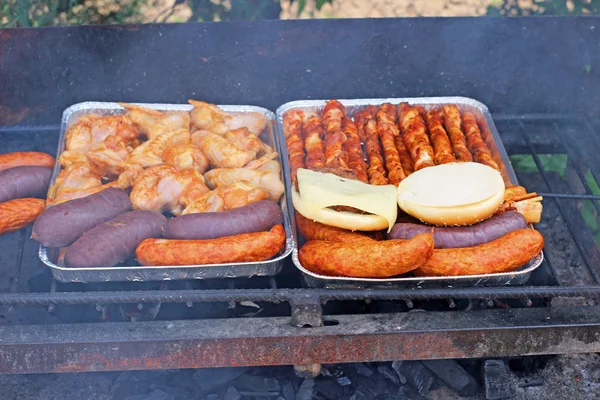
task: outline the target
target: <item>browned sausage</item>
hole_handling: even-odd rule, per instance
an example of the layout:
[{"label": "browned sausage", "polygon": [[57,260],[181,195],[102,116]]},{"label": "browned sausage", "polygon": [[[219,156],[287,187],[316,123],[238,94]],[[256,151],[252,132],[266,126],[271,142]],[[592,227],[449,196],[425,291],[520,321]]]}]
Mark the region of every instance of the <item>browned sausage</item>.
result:
[{"label": "browned sausage", "polygon": [[393,240],[357,243],[338,243],[330,241],[313,240],[306,243],[299,251],[299,259],[303,267],[309,270],[323,275],[371,278],[386,278],[406,273],[419,267],[429,258],[432,253],[434,245],[433,236],[429,234],[420,234],[409,240]]},{"label": "browned sausage", "polygon": [[442,249],[435,249],[431,257],[426,263],[413,272],[419,276],[451,276],[487,274],[513,271],[523,266],[541,252],[544,246],[544,239],[541,233],[530,228],[513,231],[491,242],[473,247]]},{"label": "browned sausage", "polygon": [[9,232],[15,231],[23,228],[34,222],[37,217],[45,210],[45,200],[33,198],[22,198],[8,201],[0,204],[0,235]]},{"label": "browned sausage", "polygon": [[136,256],[140,264],[145,265],[196,265],[262,261],[267,260],[276,255],[281,250],[286,238],[285,232],[282,225],[275,225],[269,232],[256,232],[224,237],[216,239],[198,240],[145,239],[136,249]]},{"label": "browned sausage", "polygon": [[295,215],[297,227],[303,238],[307,241],[318,240],[322,240],[345,243],[365,242],[373,243],[375,240],[363,234],[357,232],[353,232],[343,229],[316,222],[309,219],[296,212]]},{"label": "browned sausage", "polygon": [[20,166],[38,166],[50,168],[54,168],[55,158],[48,154],[41,152],[35,152],[14,152],[0,155],[0,171]]}]

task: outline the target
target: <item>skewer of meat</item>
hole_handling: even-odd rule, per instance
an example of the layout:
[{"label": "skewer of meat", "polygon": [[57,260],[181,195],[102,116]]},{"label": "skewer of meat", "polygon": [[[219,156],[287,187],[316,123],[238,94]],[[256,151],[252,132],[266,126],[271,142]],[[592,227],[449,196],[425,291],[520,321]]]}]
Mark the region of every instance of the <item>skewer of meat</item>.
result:
[{"label": "skewer of meat", "polygon": [[466,136],[467,145],[469,150],[473,155],[475,161],[493,168],[499,171],[499,166],[493,159],[491,151],[483,139],[474,114],[470,112],[464,112],[462,116],[462,123]]},{"label": "skewer of meat", "polygon": [[426,127],[417,107],[413,107],[406,103],[402,103],[398,105],[398,113],[400,116],[400,124],[403,134],[404,143],[409,151],[414,164],[414,170],[417,171],[427,167],[434,166],[434,152],[429,140]]},{"label": "skewer of meat", "polygon": [[364,143],[366,142],[366,136],[364,131],[364,127],[369,119],[373,118],[377,112],[377,108],[372,105],[368,105],[364,110],[354,113],[354,122],[358,130],[358,133],[361,141]]},{"label": "skewer of meat", "polygon": [[323,123],[325,131],[325,145],[326,167],[337,167],[345,170],[349,169],[348,164],[348,153],[343,149],[343,145],[347,138],[342,131],[341,124],[346,111],[344,106],[336,100],[330,100],[323,109]]},{"label": "skewer of meat", "polygon": [[303,127],[304,139],[304,144],[306,152],[306,167],[313,170],[325,167],[325,158],[323,138],[322,118],[318,114],[314,114],[309,116]]},{"label": "skewer of meat", "polygon": [[361,145],[361,140],[359,136],[358,130],[354,122],[349,117],[345,116],[342,120],[342,129],[347,139],[344,144],[344,148],[348,155],[348,162],[349,166],[356,175],[357,179],[363,182],[368,183],[367,165],[364,159],[363,151]]},{"label": "skewer of meat", "polygon": [[401,134],[394,137],[395,144],[399,155],[401,164],[404,172],[407,177],[414,172],[413,164],[411,156],[406,147],[404,142],[403,135]]},{"label": "skewer of meat", "polygon": [[457,161],[452,150],[452,145],[442,124],[441,118],[437,110],[431,110],[425,113],[426,122],[428,127],[430,139],[433,146],[436,165],[455,162]]},{"label": "skewer of meat", "polygon": [[443,119],[445,128],[452,144],[454,153],[458,162],[472,162],[473,158],[466,145],[466,140],[461,127],[461,120],[460,113],[456,105],[444,105],[443,110]]},{"label": "skewer of meat", "polygon": [[366,152],[367,153],[368,165],[367,171],[369,179],[369,183],[375,185],[385,185],[389,183],[386,174],[380,141],[377,131],[377,122],[375,118],[376,116],[377,108],[373,106],[370,106],[354,117],[361,123],[363,132]]},{"label": "skewer of meat", "polygon": [[399,135],[399,131],[396,125],[397,117],[395,108],[392,104],[386,103],[381,105],[377,115],[377,129],[382,145],[385,157],[386,167],[388,174],[389,183],[397,186],[406,176],[401,165],[398,151],[396,147],[394,138]]},{"label": "skewer of meat", "polygon": [[283,119],[284,135],[286,142],[286,146],[288,153],[291,175],[292,184],[296,186],[296,174],[298,168],[304,168],[305,166],[304,157],[305,159],[304,143],[302,136],[302,127],[305,117],[304,111],[298,110],[291,110],[284,115]]}]

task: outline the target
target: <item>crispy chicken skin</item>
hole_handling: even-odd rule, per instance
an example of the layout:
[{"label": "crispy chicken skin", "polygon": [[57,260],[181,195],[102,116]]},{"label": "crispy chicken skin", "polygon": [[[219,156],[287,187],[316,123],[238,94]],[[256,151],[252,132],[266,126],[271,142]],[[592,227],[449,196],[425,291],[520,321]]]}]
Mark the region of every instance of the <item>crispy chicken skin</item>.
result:
[{"label": "crispy chicken skin", "polygon": [[258,112],[251,112],[240,114],[227,113],[215,105],[200,101],[189,100],[187,101],[195,107],[190,112],[191,122],[195,130],[207,130],[213,133],[222,135],[229,131],[241,128],[246,128],[255,135],[260,135],[266,128],[268,121],[265,115]]}]

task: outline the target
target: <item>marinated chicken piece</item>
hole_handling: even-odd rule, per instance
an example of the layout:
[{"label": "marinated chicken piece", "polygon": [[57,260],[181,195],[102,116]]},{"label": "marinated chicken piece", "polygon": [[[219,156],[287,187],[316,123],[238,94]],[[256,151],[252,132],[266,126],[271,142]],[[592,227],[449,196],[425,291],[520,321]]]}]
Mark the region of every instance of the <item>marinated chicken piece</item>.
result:
[{"label": "marinated chicken piece", "polygon": [[197,199],[191,202],[183,211],[182,215],[186,214],[208,212],[215,212],[224,211],[244,206],[258,201],[267,199],[269,195],[265,190],[256,187],[245,181],[241,181],[233,184],[220,186]]},{"label": "marinated chicken piece", "polygon": [[246,128],[237,128],[239,129],[232,130],[225,133],[224,136],[229,142],[233,144],[241,150],[253,152],[255,155],[261,155],[273,152],[273,149],[265,143],[256,135],[252,133]]},{"label": "marinated chicken piece", "polygon": [[444,105],[443,110],[443,119],[445,128],[452,144],[455,157],[460,162],[472,162],[473,158],[467,147],[465,136],[461,127],[461,119],[459,110],[456,105]]},{"label": "marinated chicken piece", "polygon": [[391,103],[386,103],[381,105],[377,115],[377,129],[382,145],[385,157],[386,167],[388,174],[389,183],[398,186],[401,181],[407,177],[404,172],[400,161],[400,157],[395,142],[395,137],[399,136],[399,131],[396,125],[397,117],[395,108]]},{"label": "marinated chicken piece", "polygon": [[148,210],[160,212],[168,211],[175,215],[180,215],[186,204],[190,204],[194,200],[210,191],[206,186],[203,177],[199,173],[193,170],[178,171],[175,167],[167,165],[157,165],[149,168],[143,171],[134,182],[130,197],[134,209]]},{"label": "marinated chicken piece", "polygon": [[431,110],[425,113],[425,119],[428,127],[431,144],[432,143],[435,155],[435,163],[438,164],[452,163],[457,161],[453,153],[452,145],[443,126],[441,118],[437,110]]},{"label": "marinated chicken piece", "polygon": [[108,136],[104,141],[92,144],[87,155],[88,162],[102,172],[103,177],[109,178],[113,178],[119,175],[128,168],[125,162],[131,151],[125,144],[125,142],[116,136]]},{"label": "marinated chicken piece", "polygon": [[227,132],[233,130],[240,128],[246,128],[255,135],[260,135],[266,128],[268,121],[265,115],[258,112],[236,113],[234,114],[225,112],[216,105],[200,101],[189,100],[187,101],[195,107],[190,112],[191,120],[193,127],[197,130],[207,130],[213,133],[223,135]]},{"label": "marinated chicken piece", "polygon": [[[303,125],[305,118],[305,113],[300,110],[292,110],[285,113],[282,123],[283,123],[284,135],[286,142],[286,146],[290,168],[290,172],[292,185],[296,185],[296,176],[298,168],[304,168],[308,165],[305,163],[305,154],[304,143],[302,133]],[[309,162],[308,155],[306,161]]]},{"label": "marinated chicken piece", "polygon": [[87,196],[110,187],[125,189],[131,186],[134,180],[141,171],[139,167],[133,167],[126,170],[120,175],[118,179],[106,184],[102,184],[102,172],[88,163],[82,162],[78,162],[69,165],[60,172],[55,183],[53,199],[47,199],[47,206],[59,204],[63,202]]},{"label": "marinated chicken piece", "polygon": [[346,141],[346,137],[341,128],[342,120],[346,113],[345,107],[336,100],[330,100],[325,106],[323,110],[323,122],[325,133],[325,165],[329,167],[339,167],[343,169],[350,169],[348,165],[348,155],[343,146]]},{"label": "marinated chicken piece", "polygon": [[400,126],[402,130],[403,137],[406,147],[410,153],[414,166],[415,171],[435,165],[434,160],[434,152],[429,140],[425,123],[421,117],[419,108],[410,106],[408,103],[403,103],[398,106],[398,114],[400,117]]},{"label": "marinated chicken piece", "polygon": [[145,134],[148,140],[154,139],[164,133],[182,129],[189,130],[190,126],[190,116],[188,112],[182,111],[163,111],[155,110],[131,104],[123,103],[118,104],[128,110],[128,116],[142,133]]},{"label": "marinated chicken piece", "polygon": [[280,155],[276,152],[266,154],[258,159],[252,161],[243,167],[250,169],[255,169],[266,172],[270,172],[275,173],[279,175],[281,174],[281,167],[280,163],[275,159]]},{"label": "marinated chicken piece", "polygon": [[141,144],[141,145],[134,149],[132,153],[127,157],[126,164],[136,164],[145,168],[151,166],[164,164],[163,153],[166,149],[178,143],[189,144],[190,142],[190,132],[186,129],[178,129],[180,130],[169,131],[162,134]]},{"label": "marinated chicken piece", "polygon": [[109,116],[102,116],[95,114],[87,114],[77,119],[73,125],[68,129],[65,135],[65,150],[70,151],[78,151],[83,152],[87,151],[92,144],[101,142],[110,136],[116,136],[123,140],[126,146],[135,145],[139,136],[139,132],[133,124],[129,117],[125,115]]},{"label": "marinated chicken piece", "polygon": [[259,169],[237,168],[221,168],[211,170],[205,173],[204,177],[209,188],[214,189],[220,186],[227,185],[231,185],[241,181],[246,181],[253,186],[262,189],[268,193],[271,200],[278,202],[284,191],[284,186],[279,175],[269,171],[264,171]]},{"label": "marinated chicken piece", "polygon": [[314,170],[325,166],[326,159],[325,157],[324,140],[323,142],[324,132],[322,122],[322,118],[317,114],[311,114],[308,118],[303,127],[304,141],[304,147],[306,151],[306,168]]},{"label": "marinated chicken piece", "polygon": [[388,185],[387,173],[384,164],[384,159],[382,155],[382,151],[379,136],[377,132],[377,123],[376,118],[377,108],[373,106],[368,106],[367,108],[359,112],[355,118],[359,121],[362,126],[363,134],[365,138],[365,146],[368,162],[367,172],[369,177],[369,183],[375,185]]},{"label": "marinated chicken piece", "polygon": [[499,171],[499,165],[494,161],[492,153],[483,139],[474,114],[470,112],[464,112],[462,116],[462,125],[466,135],[467,147],[472,154],[475,161],[493,168]]},{"label": "marinated chicken piece", "polygon": [[162,158],[167,165],[171,165],[175,167],[179,170],[183,170],[192,169],[203,175],[210,167],[210,162],[204,153],[200,149],[200,148],[192,144],[186,143],[178,143],[166,148],[163,152]]},{"label": "marinated chicken piece", "polygon": [[215,168],[239,168],[244,166],[254,159],[256,154],[251,151],[241,150],[222,136],[206,131],[197,131],[192,134],[192,143],[198,146],[208,158],[211,164]]},{"label": "marinated chicken piece", "polygon": [[347,140],[344,144],[344,148],[348,154],[348,164],[350,168],[355,174],[358,180],[368,183],[367,164],[364,158],[363,150],[361,144],[361,140],[359,136],[357,127],[351,119],[345,116],[342,120],[342,129],[346,136]]}]

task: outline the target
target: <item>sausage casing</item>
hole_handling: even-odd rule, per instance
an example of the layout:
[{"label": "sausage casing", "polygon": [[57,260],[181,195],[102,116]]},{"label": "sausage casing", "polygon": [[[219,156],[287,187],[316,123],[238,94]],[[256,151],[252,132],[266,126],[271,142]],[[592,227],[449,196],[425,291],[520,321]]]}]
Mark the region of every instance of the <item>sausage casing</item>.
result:
[{"label": "sausage casing", "polygon": [[224,237],[216,239],[198,240],[145,239],[136,249],[136,256],[140,264],[145,265],[193,265],[264,261],[274,256],[281,250],[286,238],[285,231],[282,225],[275,225],[270,231],[249,233]]},{"label": "sausage casing", "polygon": [[34,222],[37,217],[45,210],[45,200],[34,198],[21,198],[8,201],[0,204],[0,235],[6,233],[18,230],[23,228]]},{"label": "sausage casing", "polygon": [[363,234],[357,232],[353,232],[343,229],[316,222],[309,219],[296,212],[295,214],[296,224],[299,231],[303,238],[307,241],[318,240],[322,240],[345,243],[366,242],[371,243],[375,242],[375,240]]},{"label": "sausage casing", "polygon": [[544,239],[541,233],[531,228],[526,228],[513,231],[493,241],[478,246],[472,247],[441,249],[435,249],[432,255],[425,264],[416,269],[414,273],[419,276],[451,276],[487,274],[513,271],[524,265],[541,252],[544,246]]},{"label": "sausage casing", "polygon": [[434,245],[433,235],[429,234],[420,234],[409,240],[392,240],[358,243],[340,243],[318,240],[308,242],[299,250],[299,260],[306,269],[323,275],[371,278],[385,278],[407,273],[422,265],[431,256]]},{"label": "sausage casing", "polygon": [[55,161],[54,157],[46,153],[33,151],[29,152],[15,152],[3,154],[0,155],[0,171],[20,166],[40,166],[42,167],[53,168]]}]

